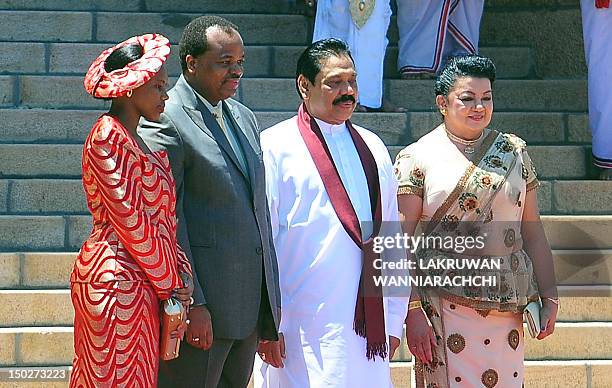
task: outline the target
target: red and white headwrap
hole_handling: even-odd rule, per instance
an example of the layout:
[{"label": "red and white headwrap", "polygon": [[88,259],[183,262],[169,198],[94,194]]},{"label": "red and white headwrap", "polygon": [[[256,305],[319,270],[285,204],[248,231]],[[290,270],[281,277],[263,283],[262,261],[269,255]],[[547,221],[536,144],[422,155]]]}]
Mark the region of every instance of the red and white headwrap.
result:
[{"label": "red and white headwrap", "polygon": [[[148,34],[134,37],[105,50],[92,62],[84,79],[84,86],[87,92],[93,96],[99,98],[113,98],[125,95],[131,90],[135,89],[149,81],[160,69],[170,54],[170,43],[167,38],[159,34]],[[105,62],[109,55],[114,51],[122,47],[135,44],[139,44],[143,49],[143,55],[138,59],[128,64],[123,68],[108,72],[104,68]]]}]

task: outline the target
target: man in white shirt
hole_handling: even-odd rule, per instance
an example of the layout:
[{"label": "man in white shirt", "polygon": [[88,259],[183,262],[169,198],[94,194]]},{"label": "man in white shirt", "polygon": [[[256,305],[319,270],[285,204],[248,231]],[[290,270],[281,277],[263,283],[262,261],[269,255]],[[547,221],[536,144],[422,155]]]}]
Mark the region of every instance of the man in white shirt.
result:
[{"label": "man in white shirt", "polygon": [[[334,38],[313,43],[299,58],[296,85],[303,102],[296,116],[263,131],[261,139],[273,241],[277,254],[283,311],[280,327],[280,341],[263,341],[258,350],[263,362],[256,360],[255,386],[272,388],[339,387],[382,387],[391,386],[389,360],[400,343],[407,306],[408,288],[399,297],[390,297],[371,280],[381,272],[374,263],[378,259],[371,249],[372,237],[381,235],[381,229],[399,231],[397,200],[397,184],[389,154],[383,142],[373,133],[349,122],[358,97],[357,74],[347,44]],[[402,257],[380,257],[385,260],[398,260]]]}]

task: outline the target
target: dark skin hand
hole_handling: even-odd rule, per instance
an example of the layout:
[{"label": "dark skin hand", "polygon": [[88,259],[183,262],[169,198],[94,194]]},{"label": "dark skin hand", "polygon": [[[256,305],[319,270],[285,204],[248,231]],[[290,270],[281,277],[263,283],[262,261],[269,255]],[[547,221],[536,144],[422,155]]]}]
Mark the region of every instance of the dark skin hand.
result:
[{"label": "dark skin hand", "polygon": [[193,346],[200,349],[205,350],[209,349],[213,342],[213,332],[211,316],[208,308],[204,305],[199,305],[191,308],[188,314],[188,327],[186,332],[187,336],[187,342]]}]

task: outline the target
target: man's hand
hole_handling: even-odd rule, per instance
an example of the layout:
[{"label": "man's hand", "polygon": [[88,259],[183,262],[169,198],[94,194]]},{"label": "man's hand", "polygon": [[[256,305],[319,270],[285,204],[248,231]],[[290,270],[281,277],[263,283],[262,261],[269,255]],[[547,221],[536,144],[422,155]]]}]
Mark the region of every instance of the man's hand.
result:
[{"label": "man's hand", "polygon": [[182,303],[185,308],[188,308],[192,300],[191,298],[193,293],[194,287],[194,283],[191,276],[186,273],[181,273],[180,276],[184,286],[183,288],[179,288],[174,290],[174,296]]},{"label": "man's hand", "polygon": [[212,323],[210,313],[205,305],[199,305],[191,308],[188,314],[187,342],[193,346],[205,350],[210,348],[213,342],[213,334]]},{"label": "man's hand", "polygon": [[399,338],[393,336],[389,336],[389,359],[390,361],[393,357],[395,352],[398,348],[400,345],[400,339],[397,339]]},{"label": "man's hand", "polygon": [[273,341],[261,340],[258,346],[257,352],[262,360],[268,364],[276,368],[283,368],[284,366],[283,359],[286,358],[284,336],[282,333],[279,333],[279,341]]}]

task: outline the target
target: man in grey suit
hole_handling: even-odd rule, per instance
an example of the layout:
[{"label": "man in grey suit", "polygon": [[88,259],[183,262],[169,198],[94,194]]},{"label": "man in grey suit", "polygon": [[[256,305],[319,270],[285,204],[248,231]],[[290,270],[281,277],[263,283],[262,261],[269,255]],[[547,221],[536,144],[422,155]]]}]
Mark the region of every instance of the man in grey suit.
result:
[{"label": "man in grey suit", "polygon": [[246,387],[250,378],[258,340],[277,340],[280,315],[280,297],[276,257],[272,243],[265,191],[264,174],[257,122],[253,112],[232,98],[243,74],[244,46],[236,26],[221,17],[203,16],[189,22],[181,38],[179,51],[183,74],[168,94],[169,100],[159,122],[141,121],[139,134],[153,151],[164,150],[168,153],[177,189],[178,238],[194,267],[194,302],[188,316],[190,322],[186,334],[187,344],[181,346],[179,359],[160,363],[159,386],[186,387]]}]

